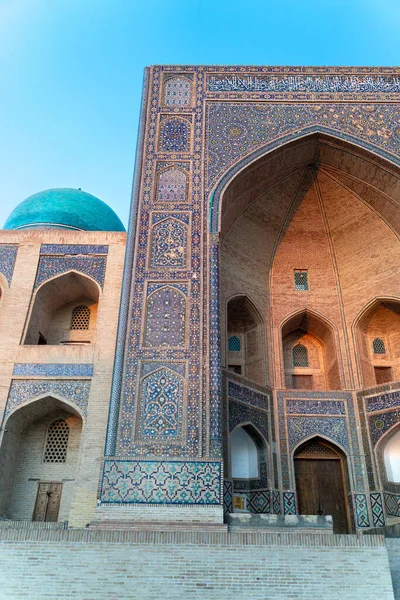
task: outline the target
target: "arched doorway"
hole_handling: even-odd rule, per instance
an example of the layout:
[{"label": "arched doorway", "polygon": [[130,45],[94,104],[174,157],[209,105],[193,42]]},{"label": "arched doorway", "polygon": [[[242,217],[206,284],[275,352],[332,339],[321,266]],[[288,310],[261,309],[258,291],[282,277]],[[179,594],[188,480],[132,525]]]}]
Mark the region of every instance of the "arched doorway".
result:
[{"label": "arched doorway", "polygon": [[68,520],[69,511],[74,493],[76,473],[79,461],[80,444],[83,422],[82,417],[78,410],[66,403],[51,396],[46,396],[22,406],[11,413],[3,425],[4,432],[0,452],[0,513],[1,517],[13,520],[62,521]]},{"label": "arched doorway", "polygon": [[333,444],[319,437],[315,437],[303,444],[297,449],[294,455],[294,466],[299,514],[310,515],[331,515],[333,519],[333,533],[349,533],[349,519],[347,499],[347,488],[345,458],[342,452]]}]

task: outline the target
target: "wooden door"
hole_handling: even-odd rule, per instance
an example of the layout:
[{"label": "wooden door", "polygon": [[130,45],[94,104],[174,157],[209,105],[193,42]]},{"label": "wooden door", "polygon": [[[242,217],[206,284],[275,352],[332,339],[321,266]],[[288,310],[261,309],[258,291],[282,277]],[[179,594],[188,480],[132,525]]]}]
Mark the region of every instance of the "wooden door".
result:
[{"label": "wooden door", "polygon": [[332,515],[334,533],[348,533],[349,529],[346,491],[343,460],[340,456],[326,446],[322,446],[321,453],[317,452],[314,443],[313,452],[308,453],[306,449],[294,458],[295,467],[296,487],[300,514],[309,515]]},{"label": "wooden door", "polygon": [[62,483],[58,482],[40,482],[38,488],[38,492],[32,521],[49,521],[56,522],[58,519],[59,508],[60,504]]}]

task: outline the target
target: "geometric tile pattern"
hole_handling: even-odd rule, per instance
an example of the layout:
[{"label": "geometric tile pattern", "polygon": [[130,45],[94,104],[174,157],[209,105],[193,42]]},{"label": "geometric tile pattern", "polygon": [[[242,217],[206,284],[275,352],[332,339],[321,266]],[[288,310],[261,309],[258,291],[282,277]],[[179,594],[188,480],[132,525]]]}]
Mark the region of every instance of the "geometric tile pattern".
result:
[{"label": "geometric tile pattern", "polygon": [[52,377],[89,377],[93,376],[93,364],[74,364],[52,363],[47,364],[45,363],[31,363],[27,364],[23,363],[14,363],[13,375],[23,376]]},{"label": "geometric tile pattern", "polygon": [[[277,142],[270,142],[291,134],[293,139],[295,132],[316,126],[328,128],[342,139],[344,133],[357,139],[366,140],[364,146],[373,145],[398,154],[398,140],[396,136],[385,136],[381,131],[396,131],[398,126],[398,108],[394,105],[370,104],[368,113],[361,105],[349,105],[334,103],[324,105],[316,102],[305,104],[256,103],[250,104],[230,102],[208,103],[208,158],[207,162],[208,176],[207,188],[211,189],[220,175],[241,158],[269,142],[270,147],[276,146]],[[285,137],[277,144],[281,145],[286,141]],[[263,155],[267,148],[262,151]]]},{"label": "geometric tile pattern", "polygon": [[185,106],[190,104],[191,88],[191,84],[190,80],[186,77],[173,77],[168,79],[167,79],[164,85],[164,104],[166,105]]},{"label": "geometric tile pattern", "polygon": [[40,254],[49,255],[92,255],[90,254],[101,255],[108,254],[108,245],[80,245],[58,244],[42,244],[40,250]]},{"label": "geometric tile pattern", "polygon": [[286,515],[295,515],[296,513],[296,493],[294,492],[288,491],[284,491],[283,494],[283,513]]},{"label": "geometric tile pattern", "polygon": [[272,490],[272,511],[270,511],[274,514],[279,514],[281,513],[281,509],[280,494],[279,490]]},{"label": "geometric tile pattern", "polygon": [[151,293],[147,301],[146,321],[144,332],[145,337],[144,342],[144,346],[149,347],[177,347],[185,345],[186,313],[186,298],[180,291],[173,287],[168,286],[157,290]]},{"label": "geometric tile pattern", "polygon": [[250,423],[255,426],[262,435],[267,438],[268,436],[268,415],[266,412],[262,412],[258,410],[244,405],[230,399],[229,404],[229,432],[232,432],[234,428],[242,423]]},{"label": "geometric tile pattern", "polygon": [[185,224],[173,218],[167,218],[154,226],[151,237],[152,241],[152,246],[150,264],[151,268],[186,268],[187,256],[187,239],[188,229]]},{"label": "geometric tile pattern", "polygon": [[288,414],[322,414],[341,415],[345,415],[346,413],[345,405],[343,401],[325,401],[319,400],[315,401],[311,400],[288,400],[286,402],[286,410]]},{"label": "geometric tile pattern", "polygon": [[190,134],[190,125],[188,119],[176,118],[171,118],[168,120],[163,120],[160,129],[160,150],[164,152],[189,152]]},{"label": "geometric tile pattern", "polygon": [[163,461],[105,460],[100,500],[104,503],[175,504],[218,505],[222,503],[221,463],[205,461],[198,462],[178,461]]},{"label": "geometric tile pattern", "polygon": [[385,526],[385,518],[382,498],[382,494],[378,492],[370,493],[370,500],[371,508],[373,523],[374,527],[381,527]]},{"label": "geometric tile pattern", "polygon": [[367,498],[367,494],[359,494],[355,493],[354,496],[354,503],[356,518],[356,523],[358,528],[370,527],[370,523],[368,511]]},{"label": "geometric tile pattern", "polygon": [[254,390],[238,383],[230,380],[228,380],[228,395],[229,397],[240,401],[253,406],[266,410],[268,410],[269,405],[269,401],[268,396],[260,392]]},{"label": "geometric tile pattern", "polygon": [[382,437],[384,433],[394,425],[400,421],[400,410],[398,409],[392,411],[380,414],[376,414],[369,416],[369,423],[371,435],[374,445]]},{"label": "geometric tile pattern", "polygon": [[385,410],[392,407],[400,407],[400,391],[396,390],[398,391],[384,393],[378,396],[374,396],[366,399],[367,412],[372,412],[376,411]]},{"label": "geometric tile pattern", "polygon": [[161,202],[166,202],[183,203],[187,202],[188,182],[188,173],[181,168],[175,167],[171,167],[159,173],[157,183],[156,201]]},{"label": "geometric tile pattern", "polygon": [[267,489],[266,491],[256,491],[250,493],[250,500],[248,506],[250,512],[257,513],[270,513],[270,493]]},{"label": "geometric tile pattern", "polygon": [[106,256],[50,256],[42,255],[39,259],[39,263],[35,283],[35,289],[45,281],[49,279],[67,272],[73,270],[88,276],[98,282],[101,287],[103,287],[106,267]]},{"label": "geometric tile pattern", "polygon": [[400,495],[396,494],[388,493],[384,492],[384,498],[386,511],[387,515],[400,517]]},{"label": "geometric tile pattern", "polygon": [[6,416],[16,408],[21,405],[36,398],[43,397],[47,395],[66,400],[77,406],[83,415],[87,416],[87,409],[90,387],[90,380],[49,380],[28,380],[22,379],[20,380],[12,380],[9,392],[5,414]]},{"label": "geometric tile pattern", "polygon": [[289,445],[292,450],[298,442],[314,434],[319,434],[327,437],[336,442],[350,454],[346,419],[333,417],[331,418],[307,417],[290,417],[286,420],[288,421]]},{"label": "geometric tile pattern", "polygon": [[12,279],[15,263],[16,258],[18,250],[18,246],[14,245],[0,245],[0,271],[6,278],[9,285]]},{"label": "geometric tile pattern", "polygon": [[224,479],[223,486],[223,497],[224,511],[225,513],[229,513],[233,512],[233,488],[232,481],[227,479]]},{"label": "geometric tile pattern", "polygon": [[180,435],[182,431],[183,381],[181,377],[169,369],[162,368],[145,377],[141,382],[140,393],[140,405],[139,409],[140,419],[139,435],[143,438],[159,438],[176,437]]}]

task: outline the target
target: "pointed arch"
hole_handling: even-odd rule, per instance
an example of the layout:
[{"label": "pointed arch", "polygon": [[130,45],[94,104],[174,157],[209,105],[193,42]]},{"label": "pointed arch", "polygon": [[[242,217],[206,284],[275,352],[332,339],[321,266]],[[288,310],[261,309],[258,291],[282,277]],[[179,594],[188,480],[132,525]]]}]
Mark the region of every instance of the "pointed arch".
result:
[{"label": "pointed arch", "polygon": [[160,125],[159,148],[161,152],[189,152],[190,148],[191,124],[188,118],[175,116],[173,117],[164,117]]},{"label": "pointed arch", "polygon": [[97,308],[101,293],[101,289],[97,281],[87,275],[73,269],[64,273],[56,275],[42,283],[35,291],[32,297],[23,336],[23,343],[27,345],[47,344],[58,345],[62,343],[84,342],[91,343],[93,333],[88,331],[83,335],[77,330],[74,334],[71,328],[72,311],[79,304],[87,306],[91,312],[90,329],[94,331],[96,320]]},{"label": "pointed arch", "polygon": [[149,347],[183,347],[186,343],[186,325],[187,299],[183,293],[178,288],[167,285],[155,290],[149,294],[146,304],[145,318],[143,338],[143,345]]},{"label": "pointed arch", "polygon": [[166,77],[164,81],[164,86],[163,103],[168,106],[188,106],[191,102],[191,87],[192,83],[191,78],[180,74]]},{"label": "pointed arch", "polygon": [[[352,323],[352,334],[356,351],[358,373],[364,387],[371,387],[400,379],[400,298],[391,296],[373,297],[359,312]],[[378,346],[379,341],[379,352],[377,352]]]},{"label": "pointed arch", "polygon": [[144,440],[152,439],[179,438],[182,434],[183,405],[184,391],[184,380],[180,374],[164,365],[148,374],[143,377],[140,383],[139,400],[140,405],[139,409],[138,430],[139,437]]},{"label": "pointed arch", "polygon": [[[57,398],[49,393],[19,405],[7,415],[2,427],[2,437],[0,451],[0,477],[2,484],[0,491],[0,513],[12,519],[21,520],[32,520],[39,486],[40,482],[57,481],[60,494],[60,505],[59,520],[67,520],[72,497],[72,492],[79,462],[81,435],[84,421],[80,409],[69,401]],[[65,423],[59,436],[54,430],[50,440],[48,435],[52,424],[58,421]],[[57,520],[57,515],[53,514],[51,520]],[[38,520],[47,520],[45,516]],[[68,440],[65,435],[68,429]]]},{"label": "pointed arch", "polygon": [[156,191],[156,196],[155,200],[158,202],[175,203],[187,203],[188,198],[189,176],[188,171],[178,166],[174,165],[163,169],[157,174]]},{"label": "pointed arch", "polygon": [[244,171],[262,159],[269,160],[282,151],[288,150],[303,142],[314,139],[318,139],[332,143],[340,143],[343,147],[347,148],[364,160],[376,163],[380,160],[382,166],[389,165],[395,176],[400,177],[400,159],[393,154],[379,147],[347,133],[320,125],[315,125],[299,129],[269,142],[236,161],[221,177],[211,192],[209,198],[210,215],[209,224],[211,233],[221,231],[221,217],[222,213],[221,208],[222,198],[227,191],[231,183]]},{"label": "pointed arch", "polygon": [[[282,351],[282,359],[281,364],[285,377],[285,384],[286,388],[311,389],[341,389],[343,377],[342,365],[338,358],[338,342],[337,327],[318,312],[305,308],[294,312],[285,317],[280,324]],[[302,358],[308,358],[299,365],[295,355],[295,348],[304,348]]]},{"label": "pointed arch", "polygon": [[151,243],[150,268],[173,268],[182,269],[187,267],[187,249],[188,227],[182,220],[176,219],[172,215],[154,224],[151,233]]}]

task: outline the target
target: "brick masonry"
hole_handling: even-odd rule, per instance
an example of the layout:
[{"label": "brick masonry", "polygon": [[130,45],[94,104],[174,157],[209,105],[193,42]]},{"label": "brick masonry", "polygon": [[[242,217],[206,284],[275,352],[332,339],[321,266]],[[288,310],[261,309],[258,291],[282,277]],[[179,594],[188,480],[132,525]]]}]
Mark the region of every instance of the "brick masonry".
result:
[{"label": "brick masonry", "polygon": [[287,599],[309,600],[322,597],[328,600],[394,600],[387,553],[381,538],[324,535],[191,533],[179,532],[144,532],[50,531],[10,530],[0,531],[0,543],[2,559],[0,569],[0,586],[5,597],[16,600],[28,597],[32,600],[61,597],[100,600],[112,598],[155,600],[181,597],[206,600],[227,600],[234,597],[258,600]]}]

